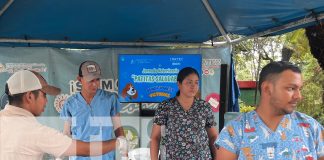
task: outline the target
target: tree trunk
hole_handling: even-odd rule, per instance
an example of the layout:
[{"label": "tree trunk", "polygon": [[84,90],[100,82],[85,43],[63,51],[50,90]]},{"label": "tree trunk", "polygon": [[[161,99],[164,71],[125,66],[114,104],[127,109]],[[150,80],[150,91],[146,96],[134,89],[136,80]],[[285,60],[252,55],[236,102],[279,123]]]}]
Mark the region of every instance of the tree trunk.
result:
[{"label": "tree trunk", "polygon": [[311,50],[312,55],[316,58],[319,64],[323,71],[324,67],[324,26],[320,25],[316,25],[318,26],[314,26],[308,27],[306,29],[306,35],[309,41],[309,45]]},{"label": "tree trunk", "polygon": [[[307,27],[306,30],[306,35],[309,41],[309,45],[311,50],[312,55],[316,58],[323,72],[324,66],[324,26],[320,24],[321,25]],[[322,102],[324,102],[324,92],[322,92]],[[322,84],[322,91],[324,88],[324,84]]]},{"label": "tree trunk", "polygon": [[282,51],[282,61],[287,61],[287,63],[290,59],[294,51],[295,50],[293,50],[290,48],[286,46],[283,46]]}]

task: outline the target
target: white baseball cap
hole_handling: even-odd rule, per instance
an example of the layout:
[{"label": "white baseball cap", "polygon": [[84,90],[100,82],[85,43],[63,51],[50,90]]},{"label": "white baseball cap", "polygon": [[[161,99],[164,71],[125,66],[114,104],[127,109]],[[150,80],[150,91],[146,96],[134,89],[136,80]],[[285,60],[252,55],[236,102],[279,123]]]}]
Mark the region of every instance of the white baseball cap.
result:
[{"label": "white baseball cap", "polygon": [[82,63],[81,63],[79,67],[79,76],[84,77],[82,78],[86,78],[84,79],[89,82],[90,81],[94,79],[101,78],[101,71],[100,67],[96,62],[92,61],[86,61]]},{"label": "white baseball cap", "polygon": [[8,88],[9,92],[9,95],[13,95],[30,91],[41,90],[47,94],[52,95],[57,95],[59,94],[61,90],[59,88],[49,85],[48,84],[44,78],[38,73],[33,71],[26,70],[22,70],[13,74],[7,81]]}]

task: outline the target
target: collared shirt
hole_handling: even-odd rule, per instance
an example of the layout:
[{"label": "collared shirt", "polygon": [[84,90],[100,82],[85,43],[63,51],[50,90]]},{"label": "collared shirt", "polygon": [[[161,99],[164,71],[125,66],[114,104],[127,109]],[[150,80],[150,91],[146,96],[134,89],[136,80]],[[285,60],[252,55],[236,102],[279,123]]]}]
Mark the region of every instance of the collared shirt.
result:
[{"label": "collared shirt", "polygon": [[242,115],[231,121],[223,128],[216,141],[215,144],[228,150],[229,151],[234,153],[239,156],[238,160],[249,160],[247,159],[266,160],[270,159],[279,160],[315,160],[324,155],[324,128],[316,120],[302,113],[296,111],[290,114],[286,114],[282,119],[275,132],[267,127],[255,111],[251,111]]},{"label": "collared shirt", "polygon": [[166,154],[166,159],[193,159],[197,160],[199,159],[204,160],[211,159],[211,155],[209,145],[209,140],[206,129],[211,127],[216,126],[216,123],[209,103],[205,101],[199,99],[195,99],[193,104],[189,110],[185,111],[175,97],[160,103],[156,111],[153,123],[158,125],[165,126],[165,136],[163,132],[161,143],[163,149],[165,146],[165,153],[160,154]]},{"label": "collared shirt", "polygon": [[[120,112],[120,106],[117,95],[113,93],[99,89],[98,89],[90,104],[88,104],[83,97],[80,92],[71,96],[67,100],[64,104],[62,109],[60,113],[61,118],[65,120],[71,120],[71,130],[73,139],[81,140],[86,142],[97,141],[104,141],[109,140],[113,138],[113,133],[114,129],[111,117],[114,116]],[[84,157],[78,156],[71,156],[70,159],[106,159],[114,159],[115,156],[113,151],[101,156]]]},{"label": "collared shirt", "polygon": [[65,135],[53,129],[46,126],[40,124],[32,114],[28,111],[24,109],[10,105],[6,105],[4,109],[0,113],[0,160],[41,160],[44,153],[48,153],[53,155],[57,157],[61,156],[68,148],[72,144],[72,139]]}]

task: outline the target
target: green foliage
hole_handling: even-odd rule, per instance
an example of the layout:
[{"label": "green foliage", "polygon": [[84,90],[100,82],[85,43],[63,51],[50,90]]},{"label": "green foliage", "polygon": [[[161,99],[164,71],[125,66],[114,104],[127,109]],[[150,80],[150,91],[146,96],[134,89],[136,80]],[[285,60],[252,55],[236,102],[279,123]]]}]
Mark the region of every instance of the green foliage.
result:
[{"label": "green foliage", "polygon": [[[269,59],[276,60],[280,60],[281,56],[281,50],[283,46],[294,51],[290,60],[290,61],[298,65],[302,70],[304,85],[302,90],[303,100],[297,105],[297,110],[306,114],[314,118],[324,125],[324,105],[323,101],[324,95],[324,71],[320,67],[316,60],[311,53],[307,38],[304,29],[302,29],[279,36],[262,38],[256,38],[246,41],[234,46],[233,52],[236,65],[237,80],[257,80],[260,70],[265,64],[269,63]],[[244,112],[253,109],[245,104],[240,104],[241,111]]]},{"label": "green foliage", "polygon": [[296,63],[302,70],[304,81],[304,85],[302,90],[303,100],[297,105],[297,110],[306,114],[314,118],[319,121],[324,126],[324,113],[323,102],[324,76],[324,72],[320,67],[317,61],[313,56],[310,51],[310,47],[309,46],[307,37],[306,37],[304,29],[301,29],[287,34],[286,40],[287,38],[286,44],[292,47],[295,52],[292,57],[292,61]]},{"label": "green foliage", "polygon": [[242,101],[239,99],[240,112],[242,112],[243,113],[252,111],[256,109],[256,107],[247,105]]},{"label": "green foliage", "polygon": [[245,112],[249,112],[255,110],[255,107],[251,106],[240,106],[240,112],[244,113]]},{"label": "green foliage", "polygon": [[280,58],[280,54],[279,54],[283,45],[284,36],[276,36],[274,37],[260,37],[247,40],[240,43],[234,46],[233,49],[234,56],[235,62],[235,69],[243,72],[237,72],[237,79],[242,80],[258,80],[258,76],[261,68],[270,61],[272,60],[276,60]]}]

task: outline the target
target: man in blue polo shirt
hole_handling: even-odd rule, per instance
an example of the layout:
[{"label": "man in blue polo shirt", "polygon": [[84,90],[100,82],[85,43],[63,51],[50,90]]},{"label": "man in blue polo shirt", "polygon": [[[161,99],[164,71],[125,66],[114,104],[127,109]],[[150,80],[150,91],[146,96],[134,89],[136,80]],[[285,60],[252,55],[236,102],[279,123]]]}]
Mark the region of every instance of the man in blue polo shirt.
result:
[{"label": "man in blue polo shirt", "polygon": [[[81,92],[75,94],[68,98],[64,104],[62,109],[60,113],[61,118],[65,120],[64,129],[64,133],[68,135],[72,135],[73,139],[81,140],[86,142],[108,140],[113,138],[113,131],[116,137],[124,136],[123,129],[120,122],[120,106],[117,95],[113,93],[99,89],[100,83],[101,74],[101,70],[99,66],[96,62],[90,61],[86,61],[81,63],[79,69],[79,74],[77,78],[81,83],[82,87]],[[115,152],[110,152],[102,156],[92,157],[70,157],[70,159],[84,160],[85,159],[111,160],[115,159]]]}]

